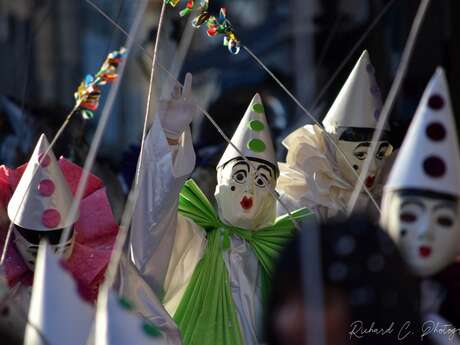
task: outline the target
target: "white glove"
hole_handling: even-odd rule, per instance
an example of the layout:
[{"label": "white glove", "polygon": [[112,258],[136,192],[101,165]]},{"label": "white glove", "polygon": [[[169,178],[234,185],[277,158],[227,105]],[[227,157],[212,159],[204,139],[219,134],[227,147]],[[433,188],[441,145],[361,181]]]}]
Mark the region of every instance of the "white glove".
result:
[{"label": "white glove", "polygon": [[192,101],[191,97],[192,91],[192,73],[186,73],[184,84],[181,94],[180,86],[176,84],[174,88],[170,100],[161,100],[159,103],[158,113],[163,128],[168,139],[178,140],[186,128],[192,122],[193,118],[197,111],[197,107]]}]

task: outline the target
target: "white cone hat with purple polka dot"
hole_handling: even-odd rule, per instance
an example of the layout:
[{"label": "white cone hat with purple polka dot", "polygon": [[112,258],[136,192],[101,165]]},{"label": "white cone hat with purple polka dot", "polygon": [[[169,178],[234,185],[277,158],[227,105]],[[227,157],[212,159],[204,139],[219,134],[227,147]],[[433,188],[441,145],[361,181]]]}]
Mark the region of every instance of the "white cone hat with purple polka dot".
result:
[{"label": "white cone hat with purple polka dot", "polygon": [[345,127],[368,128],[375,129],[377,125],[377,121],[382,107],[382,96],[374,75],[374,68],[370,60],[367,50],[365,50],[360,57],[349,76],[322,122],[326,130],[331,133],[335,133],[338,127]]},{"label": "white cone hat with purple polka dot", "polygon": [[460,197],[460,153],[457,132],[449,95],[448,86],[443,68],[438,68],[428,85],[425,91],[412,121],[386,184],[384,190],[419,189],[449,194]]},{"label": "white cone hat with purple polka dot", "polygon": [[50,150],[45,157],[41,160],[43,156],[47,151],[49,147],[49,142],[43,133],[39,139],[34,151],[13,195],[8,205],[8,216],[13,223],[23,228],[32,230],[43,231],[60,229],[72,225],[78,218],[78,213],[73,220],[68,218],[69,211],[73,200],[73,197],[69,186],[58,164],[53,152]]},{"label": "white cone hat with purple polka dot", "polygon": [[[258,93],[253,98],[231,140],[234,145],[248,158],[254,158],[258,160],[263,160],[277,167],[277,162],[273,143],[270,131],[265,114],[264,107]],[[231,145],[228,145],[222,157],[217,166],[219,167],[232,160],[241,156]]]}]

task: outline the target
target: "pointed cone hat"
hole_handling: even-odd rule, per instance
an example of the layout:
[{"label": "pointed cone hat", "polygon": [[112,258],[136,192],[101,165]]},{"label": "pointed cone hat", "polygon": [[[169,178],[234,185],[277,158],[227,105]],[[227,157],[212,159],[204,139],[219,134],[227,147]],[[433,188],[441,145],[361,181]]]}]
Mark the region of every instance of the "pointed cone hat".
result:
[{"label": "pointed cone hat", "polygon": [[[265,114],[264,107],[258,93],[253,98],[231,140],[234,145],[248,158],[265,161],[276,168],[277,162],[273,143],[270,131]],[[228,145],[222,157],[217,166],[217,168],[232,160],[241,156],[231,145]]]},{"label": "pointed cone hat", "polygon": [[28,317],[30,322],[26,328],[24,345],[37,345],[56,344],[77,345],[86,344],[90,333],[94,314],[93,307],[81,299],[78,293],[77,286],[72,276],[64,270],[59,261],[60,259],[45,242],[41,242],[38,253]]},{"label": "pointed cone hat", "polygon": [[385,186],[385,190],[412,189],[420,189],[449,194],[460,197],[460,153],[457,134],[445,74],[442,68],[438,68],[427,87],[415,114]]},{"label": "pointed cone hat", "polygon": [[70,188],[57,162],[53,152],[50,150],[44,158],[43,156],[47,151],[49,147],[49,143],[44,134],[42,134],[14,193],[8,205],[8,216],[13,223],[23,228],[40,231],[52,230],[64,228],[73,224],[78,218],[77,214],[74,219],[67,219],[73,199]]},{"label": "pointed cone hat", "polygon": [[127,344],[146,345],[167,345],[168,343],[164,338],[158,328],[150,322],[142,318],[133,311],[133,306],[130,301],[116,296],[111,290],[108,294],[99,295],[98,308],[96,315],[95,334],[95,345],[123,345]]},{"label": "pointed cone hat", "polygon": [[377,121],[382,107],[382,100],[380,90],[375,79],[374,72],[374,68],[371,63],[367,50],[365,50],[359,59],[322,122],[326,130],[331,133],[335,133],[338,127],[345,127],[368,128],[375,129],[377,125]]}]

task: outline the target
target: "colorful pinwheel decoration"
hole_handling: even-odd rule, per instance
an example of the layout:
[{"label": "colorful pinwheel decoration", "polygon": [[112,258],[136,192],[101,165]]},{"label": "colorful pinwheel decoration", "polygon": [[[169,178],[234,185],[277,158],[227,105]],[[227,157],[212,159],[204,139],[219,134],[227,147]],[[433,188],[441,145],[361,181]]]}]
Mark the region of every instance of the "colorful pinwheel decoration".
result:
[{"label": "colorful pinwheel decoration", "polygon": [[126,54],[126,48],[120,48],[122,49],[111,52],[107,57],[99,71],[96,74],[94,78],[92,75],[87,75],[83,81],[82,81],[74,95],[76,102],[76,107],[80,112],[84,119],[91,119],[94,115],[94,111],[98,109],[101,92],[100,86],[110,83],[118,78],[117,69],[121,61]]},{"label": "colorful pinwheel decoration", "polygon": [[[208,36],[213,37],[220,35],[224,35],[223,43],[232,54],[238,54],[240,50],[240,42],[230,22],[227,17],[227,13],[225,8],[220,9],[219,17],[217,18],[208,12],[209,0],[201,0],[197,6],[197,1],[191,0],[187,0],[186,7],[180,11],[180,16],[185,16],[195,11],[199,14],[193,19],[192,24],[195,28],[197,28],[206,23]],[[174,8],[181,0],[165,0],[167,4],[169,4]]]}]

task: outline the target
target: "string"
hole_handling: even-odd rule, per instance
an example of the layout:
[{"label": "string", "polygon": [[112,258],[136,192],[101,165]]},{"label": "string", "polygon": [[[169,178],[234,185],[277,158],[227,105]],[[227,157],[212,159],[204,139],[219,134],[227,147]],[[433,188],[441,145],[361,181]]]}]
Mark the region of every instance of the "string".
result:
[{"label": "string", "polygon": [[[254,60],[262,67],[289,96],[303,111],[308,117],[322,129],[325,135],[338,152],[344,159],[349,168],[356,177],[359,177],[344,153],[338,146],[333,138],[324,130],[322,126],[305,108],[287,88],[281,82],[270,70],[247,46],[242,46]],[[339,68],[328,81],[315,102],[316,103],[330,86],[337,76],[342,68],[346,65],[348,61],[353,55],[355,51],[383,17],[387,12],[395,1],[396,0],[391,0],[374,20],[364,34],[358,41],[352,49],[352,51],[345,59]],[[126,35],[126,31],[114,20],[90,0],[85,0],[90,4],[106,19],[116,28]],[[364,190],[377,210],[380,212],[379,206],[367,188],[368,187],[363,186]],[[169,74],[166,69],[159,63],[160,68]],[[141,49],[149,55],[146,51],[144,47],[140,46]],[[284,208],[283,203],[277,198],[283,208]],[[180,85],[181,85],[177,80],[175,81]]]},{"label": "string", "polygon": [[[235,146],[208,112],[195,100],[194,100],[192,96],[191,100],[201,112],[208,119],[218,132],[230,146],[232,146],[235,150],[251,168],[254,171],[256,171],[254,164]],[[271,186],[267,185],[267,188],[287,213],[295,227],[300,231],[300,226],[297,221],[293,218],[291,213],[287,206],[281,199],[276,191]],[[128,33],[126,31],[99,7],[90,0],[85,0],[93,7],[105,18],[124,34],[126,35]],[[158,66],[166,73],[167,73],[170,78],[175,81],[177,85],[183,88],[182,83],[175,79],[175,77],[164,66],[157,62]],[[128,202],[134,203],[137,198],[137,194],[130,197],[128,195],[128,200],[125,209],[129,209],[132,207]],[[125,224],[122,221],[121,228],[125,227],[125,228],[129,227],[130,221]],[[148,54],[143,46],[140,46],[141,49]],[[131,216],[130,215],[125,217],[130,220]]]},{"label": "string", "polygon": [[139,176],[142,166],[143,159],[144,145],[148,125],[151,103],[151,99],[154,80],[155,74],[155,70],[157,59],[158,49],[160,40],[160,36],[163,25],[163,20],[165,15],[166,3],[165,1],[162,1],[162,5],[159,20],[155,41],[153,54],[151,68],[147,99],[146,109],[141,140],[141,145],[139,157],[139,161],[137,167],[135,182],[136,186],[139,182]]},{"label": "string", "polygon": [[35,176],[39,169],[39,167],[52,149],[55,144],[62,134],[64,130],[70,121],[73,115],[78,109],[80,105],[80,102],[77,102],[75,106],[67,116],[64,122],[58,130],[46,151],[42,154],[38,161],[32,174],[32,178],[30,180],[25,192],[22,196],[20,202],[14,215],[10,222],[5,239],[2,250],[0,261],[0,266],[3,265],[11,238],[13,229],[22,206],[32,186],[33,177]]},{"label": "string", "polygon": [[145,116],[144,117],[144,121],[138,165],[137,166],[136,179],[134,184],[131,188],[125,206],[122,216],[121,222],[110,260],[108,266],[104,283],[104,288],[102,291],[108,290],[112,285],[115,280],[118,266],[122,255],[124,244],[127,237],[132,215],[133,207],[137,199],[139,192],[139,182],[144,153],[145,140],[147,131],[151,102],[151,98],[155,77],[155,68],[157,64],[157,56],[160,39],[161,30],[163,25],[163,21],[165,14],[166,2],[163,2],[161,9],[156,35],[151,67]]},{"label": "string", "polygon": [[[303,106],[300,102],[274,74],[248,47],[242,44],[242,48],[269,74],[272,78],[289,96],[301,109],[307,116],[311,120],[321,129],[324,136],[332,145],[343,158],[350,170],[351,170],[357,179],[359,176],[351,164],[343,151],[337,144],[333,137],[326,131],[324,129],[321,123]],[[364,185],[364,190],[375,207],[380,213],[380,208],[378,204],[368,189]]]},{"label": "string", "polygon": [[425,15],[430,3],[430,0],[422,0],[416,14],[406,43],[396,75],[384,104],[381,114],[378,120],[376,129],[373,135],[371,145],[368,151],[367,157],[365,161],[357,183],[347,206],[348,216],[352,213],[357,201],[360,192],[364,184],[365,178],[370,168],[372,157],[374,157],[377,147],[378,142],[383,132],[385,125],[393,107],[396,98],[408,69],[409,64],[415,45],[418,35],[424,19]]},{"label": "string", "polygon": [[[89,150],[77,188],[68,216],[66,223],[70,220],[75,219],[81,201],[84,193],[91,169],[94,163],[99,146],[105,129],[111,113],[112,108],[123,78],[128,59],[135,41],[135,36],[141,23],[147,1],[143,0],[139,8],[127,39],[126,50],[127,50],[125,59],[123,59],[119,67],[118,76],[110,90],[91,144]],[[64,248],[63,246],[68,240],[72,226],[68,226],[64,230],[60,240],[58,254],[62,256]]]},{"label": "string", "polygon": [[395,0],[390,0],[379,14],[373,21],[368,28],[352,48],[348,55],[342,61],[342,62],[337,69],[332,75],[321,90],[316,98],[310,107],[313,112],[317,106],[324,95],[336,79],[340,73],[354,55],[358,49],[384,16],[395,2]]}]

